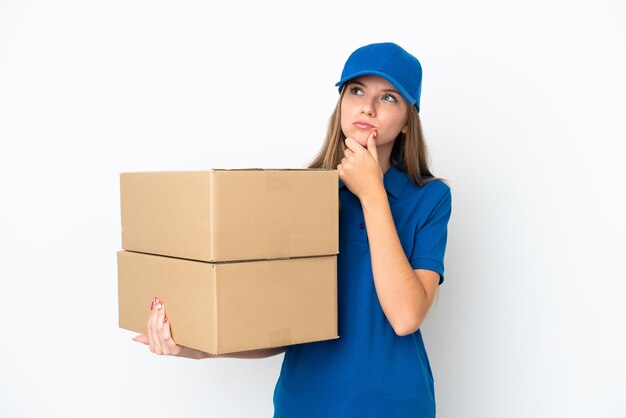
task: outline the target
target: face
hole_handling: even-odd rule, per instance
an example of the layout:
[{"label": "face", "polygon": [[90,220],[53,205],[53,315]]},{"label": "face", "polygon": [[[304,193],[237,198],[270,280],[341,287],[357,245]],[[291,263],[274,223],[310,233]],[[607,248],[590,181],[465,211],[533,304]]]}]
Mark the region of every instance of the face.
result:
[{"label": "face", "polygon": [[365,147],[367,146],[367,139],[373,130],[377,130],[376,144],[378,149],[385,148],[391,149],[396,138],[400,132],[406,133],[407,128],[408,104],[392,84],[378,76],[369,75],[356,78],[345,84],[345,91],[341,103],[341,127],[345,136],[354,138],[358,143]]}]

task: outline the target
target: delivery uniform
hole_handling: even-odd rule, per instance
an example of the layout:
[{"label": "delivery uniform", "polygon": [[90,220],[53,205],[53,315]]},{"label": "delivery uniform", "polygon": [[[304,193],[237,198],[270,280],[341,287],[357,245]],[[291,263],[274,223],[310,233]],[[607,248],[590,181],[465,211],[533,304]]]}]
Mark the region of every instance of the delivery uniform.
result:
[{"label": "delivery uniform", "polygon": [[[435,416],[434,381],[420,330],[403,337],[396,335],[381,307],[374,285],[367,232],[360,200],[340,181],[339,190],[341,208],[338,263],[338,339],[290,346],[286,349],[281,371],[274,393],[274,418],[318,418],[322,417],[343,418],[405,418],[431,418]],[[447,226],[451,211],[451,195],[449,187],[443,182],[436,180],[421,186],[414,184],[407,175],[392,164],[384,176],[384,185],[387,192],[391,211],[401,244],[413,269],[428,269],[440,274],[440,285],[443,281],[443,263],[447,237]]]}]

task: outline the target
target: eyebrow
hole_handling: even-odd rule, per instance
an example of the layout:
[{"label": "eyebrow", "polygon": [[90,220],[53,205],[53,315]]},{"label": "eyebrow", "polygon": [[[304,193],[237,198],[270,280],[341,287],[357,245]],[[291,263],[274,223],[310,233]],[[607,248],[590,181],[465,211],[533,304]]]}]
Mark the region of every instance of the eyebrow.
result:
[{"label": "eyebrow", "polygon": [[[351,85],[356,85],[364,87],[368,87],[365,84],[359,81],[352,81],[346,84]],[[393,93],[400,94],[399,91],[398,91],[394,89],[385,89],[380,91],[387,93]]]}]

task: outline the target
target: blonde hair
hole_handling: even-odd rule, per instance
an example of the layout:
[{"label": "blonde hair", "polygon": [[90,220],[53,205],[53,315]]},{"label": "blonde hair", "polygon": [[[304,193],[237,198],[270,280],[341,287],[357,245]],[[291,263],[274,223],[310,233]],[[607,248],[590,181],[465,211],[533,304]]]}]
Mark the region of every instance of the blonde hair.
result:
[{"label": "blonde hair", "polygon": [[[433,180],[445,180],[434,177],[430,171],[428,150],[423,135],[418,111],[415,106],[409,106],[407,120],[407,134],[400,133],[394,142],[391,154],[391,163],[399,170],[407,173],[410,179],[415,183],[421,186]],[[320,150],[307,168],[336,169],[343,157],[346,147],[344,142],[346,138],[341,129],[341,102],[346,90],[344,86],[329,121],[326,137]]]}]

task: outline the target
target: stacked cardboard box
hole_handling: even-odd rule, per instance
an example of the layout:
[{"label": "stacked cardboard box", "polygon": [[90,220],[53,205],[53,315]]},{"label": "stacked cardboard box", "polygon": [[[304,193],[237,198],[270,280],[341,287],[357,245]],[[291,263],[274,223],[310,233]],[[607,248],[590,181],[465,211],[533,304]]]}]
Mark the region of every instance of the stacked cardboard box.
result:
[{"label": "stacked cardboard box", "polygon": [[152,300],[156,295],[165,303],[173,338],[177,343],[213,354],[221,354],[337,338],[337,278],[336,256],[338,252],[338,179],[336,170],[213,170],[205,171],[121,173],[122,250],[118,254],[119,327],[144,334]]}]

